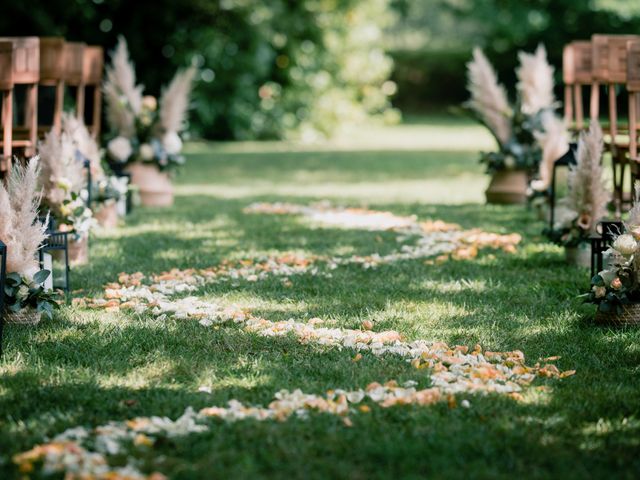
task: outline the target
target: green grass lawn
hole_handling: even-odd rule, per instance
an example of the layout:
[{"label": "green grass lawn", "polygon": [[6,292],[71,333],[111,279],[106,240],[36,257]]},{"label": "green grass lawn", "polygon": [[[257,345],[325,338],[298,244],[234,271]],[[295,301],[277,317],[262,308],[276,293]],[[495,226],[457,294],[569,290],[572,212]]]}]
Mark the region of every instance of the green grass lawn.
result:
[{"label": "green grass lawn", "polygon": [[[524,238],[516,254],[484,252],[476,259],[428,265],[421,261],[403,262],[368,271],[352,265],[334,271],[332,279],[301,274],[288,289],[278,279],[207,286],[197,293],[201,298],[250,306],[256,313],[272,320],[322,318],[332,325],[358,329],[364,319],[374,320],[377,330],[396,329],[409,339],[431,339],[472,346],[479,343],[488,350],[523,350],[530,364],[543,357],[560,355],[560,370],[576,369],[575,377],[535,382],[551,387],[519,402],[499,396],[471,397],[471,408],[450,408],[445,404],[378,409],[352,417],[352,428],[333,415],[312,414],[308,420],[213,422],[212,430],[153,447],[147,471],[158,470],[173,478],[479,478],[638,478],[640,468],[640,330],[609,330],[593,326],[587,318],[594,310],[576,297],[588,286],[588,272],[564,265],[562,250],[547,243],[540,234],[544,224],[522,207],[484,206],[483,193],[487,180],[477,162],[477,149],[491,148],[491,140],[479,128],[460,121],[442,120],[351,133],[319,147],[293,146],[282,143],[191,144],[187,166],[177,179],[175,207],[166,210],[136,209],[121,229],[93,235],[90,265],[72,271],[76,295],[96,294],[121,271],[155,273],[174,267],[207,267],[223,261],[286,252],[327,255],[384,252],[396,247],[395,234],[341,229],[314,229],[295,216],[245,215],[241,209],[255,201],[311,202],[326,199],[336,204],[360,206],[452,222],[500,233],[520,232]],[[281,388],[319,394],[334,388],[355,389],[374,381],[414,379],[428,385],[428,371],[417,370],[398,358],[366,355],[356,364],[352,352],[301,344],[292,338],[263,338],[230,325],[206,329],[195,321],[159,320],[147,315],[66,307],[36,328],[7,326],[6,351],[0,362],[0,478],[21,478],[11,463],[11,456],[76,425],[93,426],[143,415],[180,416],[188,405],[198,409],[237,399],[248,404],[267,404]],[[211,386],[211,393],[197,392],[201,385]]]}]

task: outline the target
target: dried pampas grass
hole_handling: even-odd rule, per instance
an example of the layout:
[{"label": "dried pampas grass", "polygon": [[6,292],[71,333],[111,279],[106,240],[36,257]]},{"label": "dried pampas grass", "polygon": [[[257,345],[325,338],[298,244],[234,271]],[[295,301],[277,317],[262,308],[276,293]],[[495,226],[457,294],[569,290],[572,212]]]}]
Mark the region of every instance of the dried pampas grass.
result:
[{"label": "dried pampas grass", "polygon": [[467,86],[472,98],[466,103],[477,115],[482,122],[488,127],[501,146],[505,145],[511,137],[512,133],[510,118],[512,114],[512,110],[509,104],[504,86],[498,83],[497,76],[493,68],[481,50],[476,47],[473,51],[473,59],[467,65]]},{"label": "dried pampas grass", "polygon": [[160,102],[160,109],[159,113],[161,129],[165,132],[177,132],[181,131],[187,116],[191,87],[196,71],[193,66],[185,70],[177,72],[168,87],[163,90]]},{"label": "dried pampas grass", "polygon": [[516,71],[518,80],[517,87],[521,96],[521,107],[523,112],[532,116],[543,109],[553,109],[555,105],[555,99],[553,91],[554,85],[553,77],[554,73],[554,68],[548,63],[546,50],[543,45],[539,45],[533,55],[525,52],[519,52],[518,56],[520,64]]},{"label": "dried pampas grass", "polygon": [[550,111],[545,111],[542,116],[541,120],[543,131],[533,133],[542,151],[542,157],[539,169],[539,179],[531,183],[533,189],[539,191],[544,191],[551,185],[553,167],[556,160],[565,154],[569,149],[569,134],[564,120],[557,117]]},{"label": "dried pampas grass", "polygon": [[120,35],[117,46],[112,55],[112,64],[106,67],[106,78],[104,84],[104,92],[107,114],[107,119],[112,129],[116,131],[123,136],[128,137],[135,133],[135,116],[140,112],[142,105],[142,96],[143,86],[137,85],[134,67],[130,59],[126,40]]},{"label": "dried pampas grass", "polygon": [[41,167],[39,181],[44,190],[44,199],[49,207],[59,206],[68,196],[70,192],[79,192],[86,187],[87,180],[83,164],[76,156],[76,146],[70,135],[64,132],[59,135],[52,131],[45,136],[45,140],[39,144],[39,150]]},{"label": "dried pampas grass", "polygon": [[62,117],[62,132],[68,135],[78,151],[90,162],[90,166],[92,177],[97,180],[103,178],[105,174],[101,164],[101,154],[97,143],[88,130],[83,121],[79,119],[75,116],[69,113],[64,113]]},{"label": "dried pampas grass", "polygon": [[592,123],[588,132],[582,132],[578,143],[577,158],[577,164],[570,169],[568,181],[569,185],[568,197],[564,200],[567,207],[578,213],[579,223],[582,229],[595,233],[595,228],[598,222],[607,215],[606,209],[611,197],[605,185],[603,178],[603,167],[601,162],[603,150],[603,139],[601,127],[596,123]]},{"label": "dried pampas grass", "polygon": [[29,278],[39,269],[36,254],[42,243],[46,238],[46,224],[38,222],[38,210],[41,198],[41,192],[38,187],[39,167],[37,157],[33,157],[25,167],[18,163],[13,166],[6,187],[0,181],[0,238],[7,246],[7,271],[18,273]]}]

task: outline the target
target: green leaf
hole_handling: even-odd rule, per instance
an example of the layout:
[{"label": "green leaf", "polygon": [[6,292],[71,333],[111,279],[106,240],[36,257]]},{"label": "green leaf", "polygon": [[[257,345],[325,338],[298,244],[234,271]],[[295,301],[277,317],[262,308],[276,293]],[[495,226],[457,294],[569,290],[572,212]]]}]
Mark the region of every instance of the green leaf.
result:
[{"label": "green leaf", "polygon": [[19,312],[22,308],[20,302],[15,302],[17,303],[11,304],[7,307],[13,312]]},{"label": "green leaf", "polygon": [[15,285],[16,286],[22,284],[22,280],[21,276],[17,273],[13,272],[6,275],[6,282],[9,284]]},{"label": "green leaf", "polygon": [[35,283],[40,284],[44,283],[51,273],[49,270],[44,269],[39,271],[35,274],[34,275],[33,279]]}]

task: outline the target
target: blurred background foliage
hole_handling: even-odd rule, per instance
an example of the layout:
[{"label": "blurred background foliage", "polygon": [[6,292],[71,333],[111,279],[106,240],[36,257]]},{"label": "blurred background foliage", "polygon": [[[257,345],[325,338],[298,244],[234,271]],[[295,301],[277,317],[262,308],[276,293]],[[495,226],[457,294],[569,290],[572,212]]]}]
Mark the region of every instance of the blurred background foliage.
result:
[{"label": "blurred background foliage", "polygon": [[200,72],[195,91],[191,127],[193,134],[212,139],[264,139],[293,137],[311,140],[372,118],[388,122],[399,120],[399,110],[410,113],[432,112],[465,100],[465,64],[474,45],[481,45],[497,68],[501,80],[512,87],[518,49],[532,51],[538,43],[544,43],[559,76],[562,46],[572,39],[586,39],[593,33],[640,33],[640,3],[636,0],[184,0],[31,0],[6,3],[0,16],[0,35],[63,35],[69,40],[104,45],[109,52],[121,33],[127,38],[139,77],[149,93],[157,95],[177,68],[196,61]]}]

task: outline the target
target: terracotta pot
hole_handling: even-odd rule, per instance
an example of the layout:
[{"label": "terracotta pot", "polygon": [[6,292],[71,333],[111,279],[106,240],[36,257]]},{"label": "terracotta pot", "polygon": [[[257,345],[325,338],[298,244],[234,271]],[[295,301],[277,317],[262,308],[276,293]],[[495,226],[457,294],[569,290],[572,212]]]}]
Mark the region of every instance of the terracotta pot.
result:
[{"label": "terracotta pot", "polygon": [[160,172],[156,166],[137,162],[129,166],[127,170],[131,175],[131,184],[138,186],[141,205],[146,206],[159,207],[172,206],[174,201],[173,186],[170,177],[166,172]]},{"label": "terracotta pot", "polygon": [[41,312],[37,312],[36,308],[30,307],[26,307],[17,312],[12,312],[7,310],[5,313],[5,320],[7,323],[27,325],[36,325],[40,322],[41,318]]},{"label": "terracotta pot", "polygon": [[107,229],[114,228],[118,226],[118,218],[117,203],[113,201],[109,201],[101,205],[99,209],[95,212],[94,217],[97,221],[100,226]]},{"label": "terracotta pot", "polygon": [[493,173],[489,186],[485,192],[487,203],[494,204],[521,204],[526,203],[527,199],[528,180],[528,176],[526,172],[522,170],[504,170]]},{"label": "terracotta pot", "polygon": [[[86,265],[89,261],[89,243],[88,236],[79,240],[76,240],[70,235],[68,239],[68,253],[69,263],[71,266]],[[63,251],[58,250],[53,252],[52,252],[55,259],[59,261],[64,261],[64,255]]]},{"label": "terracotta pot", "polygon": [[586,268],[591,268],[591,254],[590,245],[586,243],[582,243],[577,246],[571,247],[565,247],[565,258],[568,264]]}]

